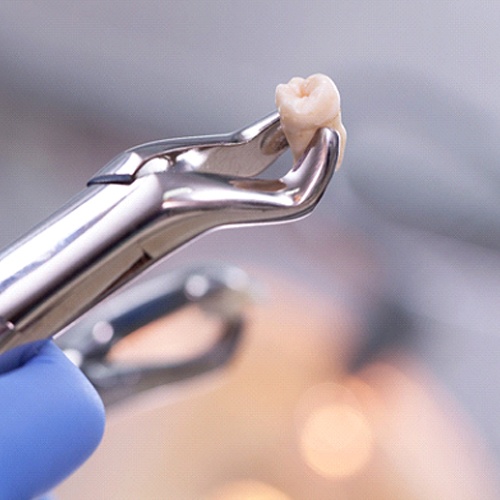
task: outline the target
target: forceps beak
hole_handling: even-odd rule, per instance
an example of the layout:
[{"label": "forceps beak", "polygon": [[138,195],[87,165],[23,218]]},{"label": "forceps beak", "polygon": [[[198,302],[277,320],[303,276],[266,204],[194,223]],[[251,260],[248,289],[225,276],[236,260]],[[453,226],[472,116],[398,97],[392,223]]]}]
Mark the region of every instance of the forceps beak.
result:
[{"label": "forceps beak", "polygon": [[130,184],[139,177],[171,171],[178,172],[197,172],[218,175],[230,175],[242,177],[250,177],[260,174],[289,147],[281,127],[279,114],[275,112],[233,133],[205,136],[176,138],[150,142],[130,149],[117,156],[88,181],[88,185],[107,184]]}]

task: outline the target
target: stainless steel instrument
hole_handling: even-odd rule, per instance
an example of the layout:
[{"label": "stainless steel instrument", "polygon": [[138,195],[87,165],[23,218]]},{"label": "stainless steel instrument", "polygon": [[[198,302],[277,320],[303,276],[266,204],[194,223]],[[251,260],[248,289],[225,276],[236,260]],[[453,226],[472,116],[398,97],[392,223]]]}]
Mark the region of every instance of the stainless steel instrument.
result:
[{"label": "stainless steel instrument", "polygon": [[118,156],[92,178],[84,190],[46,221],[4,251],[0,256],[0,352],[28,343],[53,336],[120,287],[171,252],[203,233],[222,226],[287,221],[309,214],[321,198],[336,167],[339,148],[339,136],[331,129],[319,129],[302,158],[281,179],[262,179],[258,177],[288,146],[280,127],[279,116],[275,113],[237,132],[226,135],[176,139],[154,142],[133,148]]},{"label": "stainless steel instrument", "polygon": [[[98,391],[105,405],[110,406],[155,387],[162,386],[189,379],[224,367],[233,359],[243,335],[247,306],[255,300],[258,288],[243,270],[226,264],[213,264],[172,271],[132,287],[99,305],[56,339],[56,343],[83,372]],[[144,339],[144,325],[152,329],[158,352],[152,359],[149,353],[142,361],[134,355],[133,360],[113,359],[112,350],[121,343],[133,341],[134,352]],[[187,313],[189,319],[193,314],[193,308],[199,309],[198,313],[202,313],[203,322],[190,321],[178,335],[171,324],[177,314]],[[195,344],[179,351],[179,344],[189,344],[189,339],[185,339],[186,329],[195,334]],[[173,349],[158,345],[162,341],[178,347]],[[139,341],[133,340],[135,335],[139,335]],[[210,320],[215,320],[216,330],[213,325]],[[205,322],[212,325],[206,329]]]}]

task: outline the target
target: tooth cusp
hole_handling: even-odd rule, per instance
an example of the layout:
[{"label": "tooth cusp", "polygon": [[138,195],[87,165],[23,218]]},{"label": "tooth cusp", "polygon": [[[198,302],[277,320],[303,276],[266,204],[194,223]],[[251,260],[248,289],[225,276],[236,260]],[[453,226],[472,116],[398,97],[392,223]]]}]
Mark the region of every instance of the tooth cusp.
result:
[{"label": "tooth cusp", "polygon": [[327,127],[334,129],[339,133],[341,141],[338,166],[342,160],[346,136],[346,132],[341,120],[340,95],[333,81],[324,74],[315,74],[306,79],[294,77],[286,84],[279,84],[276,89],[276,103],[280,116],[283,129],[295,159],[296,160],[301,157],[318,128]]}]

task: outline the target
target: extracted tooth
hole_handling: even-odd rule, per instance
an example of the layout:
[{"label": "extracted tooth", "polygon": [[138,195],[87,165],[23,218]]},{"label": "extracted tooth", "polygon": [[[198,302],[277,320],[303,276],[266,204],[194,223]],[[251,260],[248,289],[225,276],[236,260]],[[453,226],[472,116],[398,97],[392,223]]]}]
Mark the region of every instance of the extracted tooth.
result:
[{"label": "extracted tooth", "polygon": [[312,139],[317,129],[324,127],[328,127],[337,131],[340,137],[340,145],[338,166],[342,163],[346,138],[346,131],[341,121],[340,95],[336,86],[330,78],[322,74],[315,74],[306,79],[294,76],[287,84],[279,84],[276,89],[276,103],[280,116],[282,126],[295,160],[299,159]]}]

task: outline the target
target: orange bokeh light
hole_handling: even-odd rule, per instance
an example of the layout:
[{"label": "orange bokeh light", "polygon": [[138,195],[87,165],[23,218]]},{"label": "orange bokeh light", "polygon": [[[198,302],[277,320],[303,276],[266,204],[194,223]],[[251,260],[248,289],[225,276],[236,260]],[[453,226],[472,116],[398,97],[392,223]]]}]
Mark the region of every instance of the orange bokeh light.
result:
[{"label": "orange bokeh light", "polygon": [[329,383],[310,388],[299,405],[300,420],[299,433],[300,449],[304,460],[310,468],[320,475],[329,478],[342,478],[354,475],[363,469],[369,461],[373,451],[373,434],[370,424],[361,410],[353,393],[343,386],[337,384]]}]

